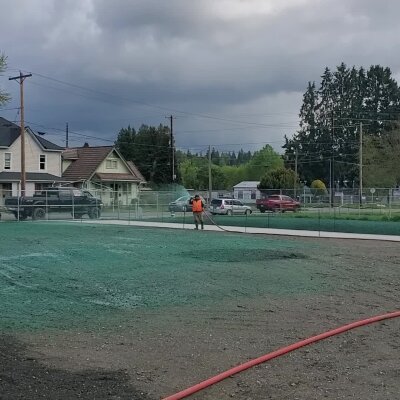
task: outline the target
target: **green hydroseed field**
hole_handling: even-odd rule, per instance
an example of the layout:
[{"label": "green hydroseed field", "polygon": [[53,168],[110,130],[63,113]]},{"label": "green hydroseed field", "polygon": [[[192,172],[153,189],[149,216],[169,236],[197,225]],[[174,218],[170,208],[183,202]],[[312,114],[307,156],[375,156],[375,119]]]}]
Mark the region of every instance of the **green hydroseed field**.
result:
[{"label": "green hydroseed field", "polygon": [[223,233],[166,230],[100,225],[92,226],[67,223],[5,223],[0,225],[0,261],[1,329],[24,330],[49,328],[82,327],[103,324],[112,326],[118,318],[124,319],[129,314],[145,308],[161,308],[173,305],[183,306],[211,304],[230,297],[253,296],[268,293],[291,295],[301,292],[324,290],[326,285],[311,277],[316,273],[319,266],[306,255],[312,251],[312,246],[305,247],[283,239],[272,239]]}]

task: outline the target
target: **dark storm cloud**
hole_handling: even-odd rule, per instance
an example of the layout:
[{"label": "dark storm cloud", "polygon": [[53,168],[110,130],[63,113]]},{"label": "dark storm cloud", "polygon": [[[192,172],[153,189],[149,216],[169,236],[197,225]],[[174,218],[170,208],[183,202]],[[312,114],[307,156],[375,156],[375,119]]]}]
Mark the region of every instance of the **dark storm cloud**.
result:
[{"label": "dark storm cloud", "polygon": [[[292,126],[301,104],[301,95],[310,80],[319,83],[325,65],[333,69],[343,61],[348,65],[365,66],[379,64],[390,67],[394,74],[400,74],[400,58],[397,53],[400,39],[397,17],[400,10],[400,3],[389,1],[355,0],[351,1],[315,0],[171,0],[64,0],[19,1],[0,0],[1,8],[5,16],[0,27],[1,49],[9,56],[10,76],[23,69],[92,89],[88,92],[34,75],[27,86],[27,117],[44,125],[63,127],[67,119],[79,130],[109,138],[129,123],[164,123],[166,114],[178,114],[177,131],[183,134],[177,140],[182,147],[215,141],[226,143],[243,139],[243,134],[233,119],[266,125],[265,129],[249,124],[246,129],[246,141],[282,140],[284,134],[292,135],[296,128]],[[17,86],[0,78],[0,84],[14,94],[14,105],[18,98]],[[229,121],[205,119],[192,114],[216,115]],[[204,135],[183,135],[184,131],[202,130]],[[5,116],[15,116],[13,110]],[[222,131],[207,132],[213,129]]]}]

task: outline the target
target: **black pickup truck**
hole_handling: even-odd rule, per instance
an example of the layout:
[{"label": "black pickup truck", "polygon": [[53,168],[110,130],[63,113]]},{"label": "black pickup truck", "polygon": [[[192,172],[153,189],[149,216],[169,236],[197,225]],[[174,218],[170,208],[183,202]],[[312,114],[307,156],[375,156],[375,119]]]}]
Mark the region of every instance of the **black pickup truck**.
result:
[{"label": "black pickup truck", "polygon": [[5,209],[13,214],[17,219],[24,220],[29,217],[35,220],[44,219],[47,213],[54,212],[66,212],[71,213],[74,218],[82,218],[86,213],[92,220],[100,217],[102,204],[101,200],[92,196],[88,191],[84,191],[76,188],[68,187],[52,187],[36,193],[30,197],[5,197]]}]

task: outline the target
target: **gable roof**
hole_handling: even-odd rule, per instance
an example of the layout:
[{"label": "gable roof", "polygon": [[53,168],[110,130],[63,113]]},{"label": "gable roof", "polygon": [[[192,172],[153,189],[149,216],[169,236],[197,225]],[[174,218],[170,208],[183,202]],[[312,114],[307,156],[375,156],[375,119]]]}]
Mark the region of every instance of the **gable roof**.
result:
[{"label": "gable roof", "polygon": [[136,178],[141,181],[139,182],[146,183],[146,181],[144,177],[140,172],[138,168],[136,166],[132,161],[127,161],[127,164],[128,166],[136,177]]},{"label": "gable roof", "polygon": [[[43,149],[48,150],[53,150],[62,151],[65,149],[47,140],[31,131],[31,132],[43,148]],[[28,128],[29,130],[29,127]]]},{"label": "gable roof", "polygon": [[[72,160],[72,162],[61,176],[70,181],[82,181],[90,179],[100,164],[113,150],[113,146],[100,146],[98,147],[85,147],[69,149],[65,150],[62,156],[64,159]],[[64,158],[64,153],[66,157]]]},{"label": "gable roof", "polygon": [[[71,182],[75,182],[89,180],[95,175],[95,177],[103,181],[135,181],[141,183],[146,183],[145,179],[133,162],[125,160],[115,147],[111,146],[101,146],[93,147],[86,146],[78,148],[71,148],[65,149],[62,155],[63,160],[68,160],[72,162],[67,168],[62,175],[65,179]],[[124,162],[130,173],[98,173],[96,171],[99,166],[112,152],[116,152],[119,158]]]},{"label": "gable roof", "polygon": [[[21,131],[20,127],[14,123],[9,121],[2,117],[0,117],[0,147],[10,147],[14,142],[20,135]],[[25,129],[27,133],[31,134],[33,138],[37,141],[39,146],[44,150],[55,151],[62,151],[63,148],[49,141],[34,133],[34,131],[27,126]]]},{"label": "gable roof", "polygon": [[260,183],[260,181],[243,181],[232,187],[235,188],[249,188],[253,189],[257,187]]}]

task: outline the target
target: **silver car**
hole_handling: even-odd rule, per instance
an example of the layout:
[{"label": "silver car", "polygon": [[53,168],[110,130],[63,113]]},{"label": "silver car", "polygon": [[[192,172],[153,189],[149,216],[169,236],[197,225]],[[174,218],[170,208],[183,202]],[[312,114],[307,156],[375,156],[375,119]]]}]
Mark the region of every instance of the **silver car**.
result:
[{"label": "silver car", "polygon": [[231,215],[236,214],[244,214],[248,215],[252,213],[251,207],[244,205],[241,201],[234,199],[212,199],[210,206],[210,211],[212,215],[219,214]]}]

